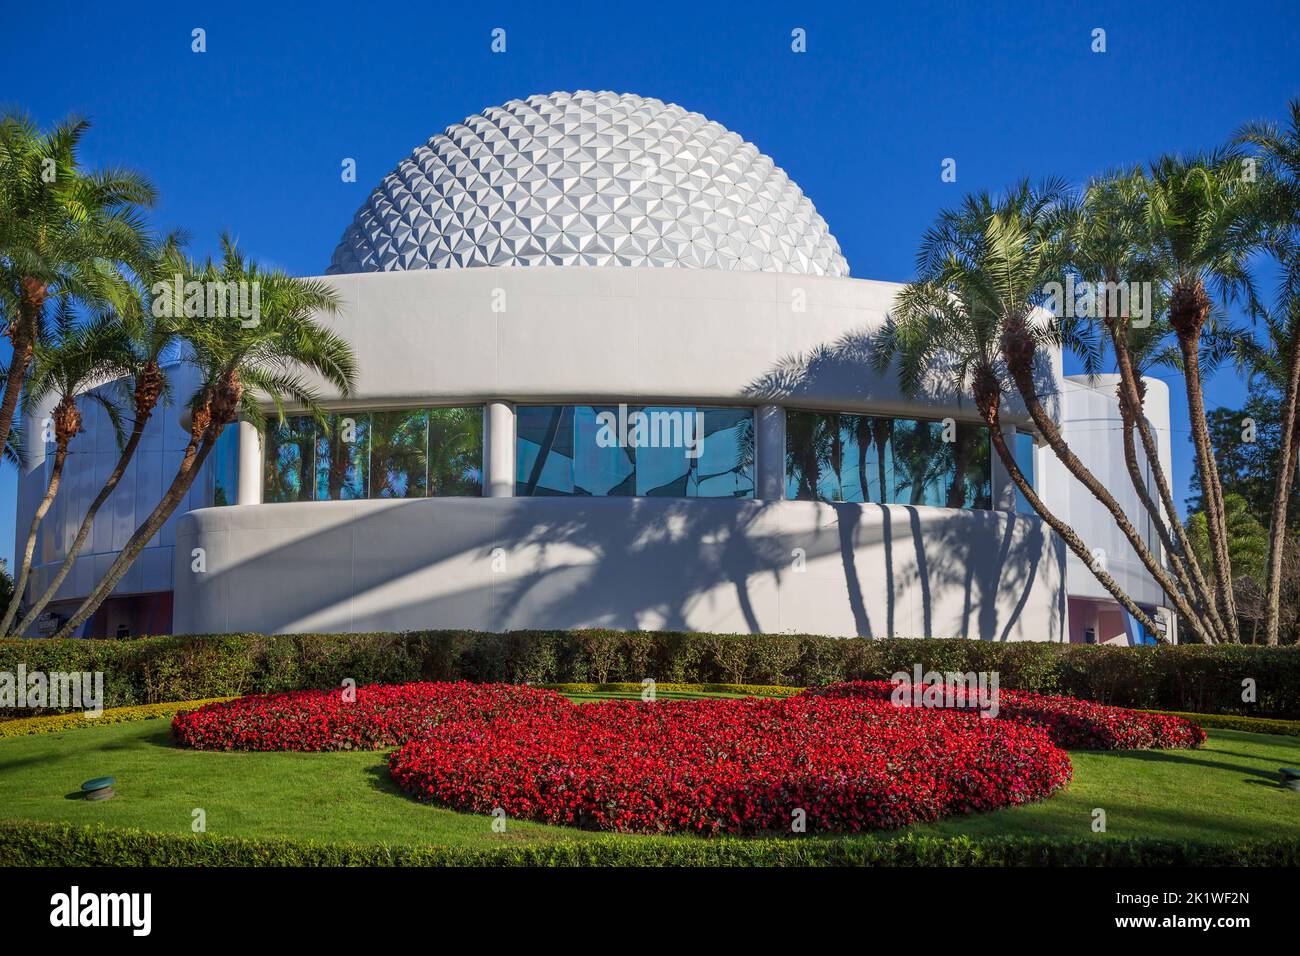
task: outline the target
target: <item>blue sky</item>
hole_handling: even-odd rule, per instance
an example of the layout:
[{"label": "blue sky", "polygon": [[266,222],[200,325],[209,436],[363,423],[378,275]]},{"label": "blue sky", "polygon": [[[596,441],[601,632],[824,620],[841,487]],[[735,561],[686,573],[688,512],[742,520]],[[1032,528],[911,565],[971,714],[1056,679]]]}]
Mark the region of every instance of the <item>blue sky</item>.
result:
[{"label": "blue sky", "polygon": [[[340,235],[372,185],[429,136],[488,106],[535,93],[584,88],[631,92],[675,102],[724,124],[772,156],[809,195],[836,235],[855,277],[907,281],[918,240],[938,210],[976,188],[998,189],[1020,176],[1060,175],[1076,182],[1115,165],[1138,163],[1166,150],[1203,148],[1223,141],[1246,118],[1281,117],[1287,99],[1300,94],[1296,41],[1300,7],[1293,2],[1256,2],[1235,7],[1185,0],[1176,4],[1011,3],[823,6],[811,13],[801,4],[376,4],[320,2],[282,10],[274,4],[24,4],[6,12],[8,44],[0,61],[0,104],[25,110],[44,125],[77,111],[95,122],[84,155],[91,164],[126,164],[146,172],[161,190],[156,225],[187,230],[199,255],[211,251],[221,230],[230,230],[250,254],[301,275],[322,273]],[[1180,499],[1192,470],[1184,403],[1174,392],[1175,483]],[[13,556],[14,476],[0,473],[0,557]],[[1209,405],[1239,403],[1244,386],[1229,371],[1210,383]],[[507,52],[493,55],[488,46],[493,27],[506,29]],[[790,34],[798,26],[807,32],[807,53],[791,53]],[[357,160],[357,183],[340,182],[342,158]],[[940,182],[940,163],[957,159],[957,183]],[[191,52],[191,30],[206,30],[207,53]],[[1091,53],[1091,31],[1106,29],[1106,53]]]}]

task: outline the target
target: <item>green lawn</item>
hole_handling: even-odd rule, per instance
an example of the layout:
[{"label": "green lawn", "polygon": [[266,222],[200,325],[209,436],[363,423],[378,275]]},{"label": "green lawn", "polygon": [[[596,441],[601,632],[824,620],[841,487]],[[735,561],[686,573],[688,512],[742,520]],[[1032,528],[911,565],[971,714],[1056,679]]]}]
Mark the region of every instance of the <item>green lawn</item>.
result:
[{"label": "green lawn", "polygon": [[[506,834],[492,833],[489,819],[418,804],[392,786],[381,753],[212,753],[179,749],[171,743],[168,720],[151,720],[0,740],[0,817],[135,827],[155,831],[190,833],[193,809],[205,809],[208,833],[248,837],[269,836],[335,841],[484,846],[505,842],[585,838],[596,834],[510,820]],[[1098,839],[1146,836],[1214,841],[1261,837],[1300,837],[1300,796],[1276,785],[1277,767],[1300,765],[1300,739],[1215,729],[1202,751],[1071,753],[1076,775],[1068,790],[1042,803],[911,828],[916,832],[948,836],[1056,835],[1072,837],[1090,835],[1094,807],[1107,811],[1107,832]],[[102,775],[116,776],[119,799],[97,803],[85,802],[77,789],[83,780]]]}]

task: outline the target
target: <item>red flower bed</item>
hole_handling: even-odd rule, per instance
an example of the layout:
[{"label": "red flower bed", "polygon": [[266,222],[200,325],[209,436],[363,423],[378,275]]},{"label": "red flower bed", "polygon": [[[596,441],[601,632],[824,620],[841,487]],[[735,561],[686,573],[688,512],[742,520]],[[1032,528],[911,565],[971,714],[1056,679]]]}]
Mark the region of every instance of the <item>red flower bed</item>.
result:
[{"label": "red flower bed", "polygon": [[394,781],[417,797],[460,810],[487,813],[499,807],[512,817],[623,832],[747,833],[790,830],[797,810],[804,811],[808,832],[851,831],[898,827],[951,814],[986,810],[1045,798],[1071,779],[1070,758],[1039,729],[954,711],[900,709],[879,701],[806,696],[779,701],[732,700],[643,703],[617,701],[538,713],[531,708],[502,710],[492,721],[445,722],[408,742],[389,759]]},{"label": "red flower bed", "polygon": [[252,696],[208,705],[176,717],[172,723],[174,738],[182,745],[204,750],[306,751],[369,750],[396,746],[447,721],[486,720],[503,713],[543,715],[572,710],[574,705],[555,692],[515,685],[456,683],[417,683],[402,685],[370,685],[356,688],[354,701],[344,701],[342,690],[293,692]]},{"label": "red flower bed", "polygon": [[175,717],[173,731],[180,744],[202,749],[322,751],[400,747],[388,761],[394,781],[417,797],[474,813],[502,809],[511,817],[624,832],[747,833],[789,830],[801,811],[809,833],[898,827],[951,814],[979,811],[1045,798],[1070,780],[1070,761],[1043,729],[1003,720],[989,721],[967,711],[895,708],[871,685],[844,685],[786,700],[726,700],[644,703],[619,701],[576,706],[553,692],[518,686],[424,683],[359,687],[350,703],[339,690],[260,695],[215,704]]},{"label": "red flower bed", "polygon": [[[1045,728],[1057,746],[1073,749],[1102,750],[1140,749],[1178,749],[1199,747],[1206,739],[1204,729],[1182,717],[1146,713],[1064,697],[1042,695],[1023,691],[1001,691],[998,696],[997,720]],[[872,682],[848,682],[806,691],[805,695],[831,699],[856,699],[890,701],[896,686],[888,681]],[[959,694],[956,701],[958,709],[968,709],[965,702]]]}]

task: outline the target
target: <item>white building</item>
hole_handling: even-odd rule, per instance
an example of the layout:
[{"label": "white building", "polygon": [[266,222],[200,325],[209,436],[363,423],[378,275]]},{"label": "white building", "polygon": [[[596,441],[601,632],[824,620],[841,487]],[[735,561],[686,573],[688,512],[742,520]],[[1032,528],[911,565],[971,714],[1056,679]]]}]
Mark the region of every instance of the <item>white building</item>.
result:
[{"label": "white building", "polygon": [[[438,134],[381,182],[345,232],[327,277],[344,306],[330,321],[355,347],[361,376],[351,397],[331,400],[329,428],[298,418],[261,436],[245,423],[227,430],[184,506],[145,551],[85,634],[609,627],[1064,641],[1142,640],[1132,622],[1045,525],[1018,502],[971,404],[937,386],[912,399],[867,362],[872,332],[883,324],[899,285],[851,278],[837,243],[802,191],[752,145],[699,115],[638,96],[580,92],[510,102]],[[144,444],[50,610],[66,618],[159,496],[187,438],[173,405],[154,416]],[[1019,456],[1046,500],[1108,555],[1108,570],[1143,603],[1165,616],[1163,596],[1115,532],[1109,515],[1062,472],[1014,400],[1003,414]],[[72,443],[63,492],[43,525],[30,594],[44,590],[117,453],[103,414],[87,406],[88,431]],[[1118,493],[1127,486],[1112,385],[1064,378],[1058,353],[1043,371],[1066,437]],[[18,530],[24,536],[48,470],[33,414],[29,465],[19,484]],[[1167,392],[1152,381],[1149,402],[1168,469]],[[177,406],[194,388],[177,369]]]}]

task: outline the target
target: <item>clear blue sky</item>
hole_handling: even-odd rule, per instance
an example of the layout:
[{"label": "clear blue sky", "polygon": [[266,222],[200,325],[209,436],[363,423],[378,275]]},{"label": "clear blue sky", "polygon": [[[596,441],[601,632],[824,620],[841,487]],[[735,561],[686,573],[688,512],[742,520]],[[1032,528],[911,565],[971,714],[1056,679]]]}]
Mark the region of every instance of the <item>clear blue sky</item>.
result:
[{"label": "clear blue sky", "polygon": [[[1246,118],[1281,117],[1287,99],[1300,93],[1296,0],[1228,6],[1193,0],[1170,4],[986,3],[822,6],[755,2],[726,7],[697,3],[371,4],[316,2],[284,13],[275,5],[143,3],[120,5],[46,3],[14,5],[5,15],[7,41],[0,62],[0,104],[20,107],[45,125],[76,110],[94,120],[85,155],[90,164],[126,164],[148,173],[161,192],[157,226],[189,230],[199,255],[212,250],[220,230],[231,230],[250,254],[299,274],[321,274],[342,231],[372,185],[428,137],[471,113],[532,93],[588,88],[650,95],[704,114],[752,141],[787,170],[827,219],[857,277],[907,281],[918,239],[938,210],[971,189],[998,188],[1021,176],[1061,175],[1077,182],[1110,166],[1140,162],[1164,150],[1201,148],[1223,141]],[[1175,481],[1180,499],[1192,470],[1184,404],[1175,393]],[[13,556],[14,475],[0,474],[0,556]],[[1229,372],[1210,384],[1210,405],[1237,403],[1244,388]],[[792,54],[789,35],[796,26],[807,30],[807,54]],[[357,159],[357,183],[339,181],[342,158]],[[507,30],[507,53],[489,52],[494,27]],[[940,162],[957,159],[957,183],[940,182]],[[206,29],[207,53],[191,53],[191,29]],[[1091,30],[1106,29],[1107,53],[1091,53]]]}]

